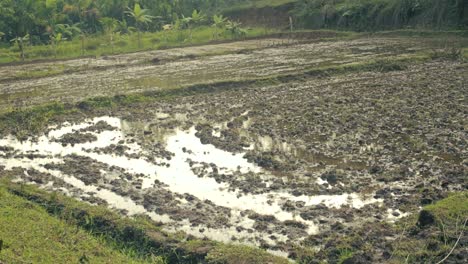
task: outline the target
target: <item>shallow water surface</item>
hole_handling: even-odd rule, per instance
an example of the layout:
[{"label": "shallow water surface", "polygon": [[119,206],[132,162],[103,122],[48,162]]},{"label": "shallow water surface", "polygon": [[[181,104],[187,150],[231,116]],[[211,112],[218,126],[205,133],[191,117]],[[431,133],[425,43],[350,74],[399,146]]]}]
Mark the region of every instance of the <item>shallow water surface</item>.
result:
[{"label": "shallow water surface", "polygon": [[[131,124],[114,117],[98,117],[79,124],[64,123],[59,128],[51,127],[48,133],[37,138],[21,142],[12,136],[0,139],[0,146],[11,147],[14,151],[0,153],[0,165],[9,170],[15,167],[30,169],[49,174],[86,193],[90,193],[107,202],[109,206],[126,211],[130,214],[147,214],[154,219],[168,224],[166,228],[170,230],[181,230],[194,235],[229,242],[233,237],[241,241],[256,244],[261,240],[275,244],[269,237],[274,234],[276,241],[286,241],[288,235],[252,229],[256,219],[249,218],[247,212],[253,212],[260,215],[271,215],[278,221],[298,221],[306,227],[305,234],[313,234],[319,231],[315,221],[304,220],[301,216],[283,209],[281,205],[285,201],[301,202],[305,206],[323,205],[330,208],[339,208],[344,205],[354,208],[361,208],[367,204],[383,202],[373,198],[363,198],[357,193],[345,193],[338,195],[294,196],[288,190],[264,192],[260,194],[244,193],[234,189],[226,182],[218,182],[213,178],[197,175],[193,169],[202,164],[214,164],[218,171],[228,177],[236,177],[245,173],[266,174],[261,168],[244,158],[244,153],[231,153],[217,148],[209,144],[202,144],[195,134],[197,132],[194,127],[187,130],[176,129],[170,133],[160,137],[166,151],[172,153],[171,157],[155,157],[151,160],[146,158],[149,150],[133,140],[130,132]],[[47,169],[47,164],[63,164],[65,159],[69,155],[89,158],[101,164],[118,168],[124,172],[135,176],[132,181],[141,181],[139,192],[143,193],[161,188],[179,195],[191,195],[202,201],[211,201],[215,206],[229,209],[231,212],[227,227],[216,228],[201,224],[194,225],[187,220],[177,221],[169,215],[161,215],[145,208],[142,203],[108,189],[87,184],[73,175],[68,175],[57,169]],[[97,124],[102,121],[115,128],[93,131],[85,131],[97,137],[93,141],[73,144],[59,141],[71,133],[79,134]],[[125,147],[124,153],[97,151],[113,146]],[[183,205],[192,202],[180,199]],[[24,157],[31,154],[36,155],[28,158]],[[239,229],[235,227],[240,225],[245,229]]]}]

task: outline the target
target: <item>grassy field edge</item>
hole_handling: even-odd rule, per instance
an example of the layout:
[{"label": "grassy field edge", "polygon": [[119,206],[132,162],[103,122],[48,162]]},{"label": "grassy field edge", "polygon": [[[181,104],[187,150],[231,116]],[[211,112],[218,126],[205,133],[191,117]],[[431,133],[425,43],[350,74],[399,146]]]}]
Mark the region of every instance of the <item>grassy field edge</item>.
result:
[{"label": "grassy field edge", "polygon": [[[15,205],[17,209],[16,213],[33,208],[40,212],[42,218],[36,220],[41,221],[46,218],[50,221],[59,221],[75,231],[86,234],[86,238],[100,242],[102,247],[116,255],[113,260],[109,254],[109,263],[119,263],[111,261],[122,257],[135,263],[199,263],[204,260],[210,263],[234,263],[232,262],[224,262],[227,254],[235,260],[243,259],[249,263],[262,263],[266,261],[272,263],[289,263],[285,259],[271,255],[263,250],[241,245],[229,245],[207,240],[201,240],[183,233],[169,233],[162,230],[161,224],[157,223],[142,215],[130,217],[125,217],[103,206],[91,205],[63,195],[57,192],[48,192],[33,185],[13,182],[7,177],[0,180],[0,203],[6,203],[5,199],[17,201]],[[20,243],[16,237],[0,237],[6,251],[0,253],[0,260],[9,262],[14,261],[11,245]],[[41,260],[54,256],[54,252],[43,252],[43,254],[21,256],[35,263],[47,263]],[[93,252],[90,248],[88,254],[83,251],[76,252],[85,256],[89,263],[100,263],[97,257],[93,259]],[[33,229],[35,224],[43,224],[35,221],[25,221],[25,225],[21,226],[23,232],[28,232]],[[8,227],[0,227],[0,234],[5,234]],[[69,233],[63,233],[63,239],[69,239]],[[42,239],[48,239],[48,234],[43,234]],[[20,204],[30,204],[24,209]],[[103,252],[95,252],[98,256]],[[0,215],[4,220],[6,215]],[[73,259],[78,256],[69,256]],[[17,254],[22,253],[15,250]],[[22,242],[27,245],[27,241]]]}]

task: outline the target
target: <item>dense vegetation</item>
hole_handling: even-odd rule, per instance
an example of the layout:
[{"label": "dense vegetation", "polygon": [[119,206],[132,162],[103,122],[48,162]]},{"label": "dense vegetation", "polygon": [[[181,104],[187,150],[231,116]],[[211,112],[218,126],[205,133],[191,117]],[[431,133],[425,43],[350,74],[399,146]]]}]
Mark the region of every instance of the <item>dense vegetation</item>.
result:
[{"label": "dense vegetation", "polygon": [[344,28],[358,30],[371,30],[410,27],[439,28],[460,28],[468,26],[468,2],[461,0],[298,0],[293,11],[301,26],[312,28]]},{"label": "dense vegetation", "polygon": [[[162,29],[164,25],[178,22],[188,24],[209,21],[197,21],[197,18],[183,19],[191,16],[194,10],[206,12],[211,15],[222,6],[226,6],[231,2],[240,2],[233,0],[205,0],[199,1],[187,0],[173,1],[167,0],[163,1],[145,0],[140,1],[128,0],[6,0],[0,2],[0,32],[3,32],[5,40],[11,40],[19,36],[30,35],[32,44],[47,43],[56,32],[66,33],[68,38],[79,32],[89,34],[108,31],[111,27],[123,33],[133,30],[157,31]],[[141,10],[136,10],[136,6]]]},{"label": "dense vegetation", "polygon": [[264,24],[285,29],[289,27],[289,17],[293,18],[295,28],[329,28],[365,31],[410,28],[441,29],[459,29],[468,27],[468,2],[461,0],[259,0],[240,3],[223,10],[227,15],[255,25]]},{"label": "dense vegetation", "polygon": [[[177,46],[183,43],[203,43],[208,41],[244,37],[252,33],[241,27],[241,24],[230,20],[216,13],[220,8],[236,1],[213,0],[195,1],[190,0],[172,1],[162,1],[146,0],[140,1],[124,0],[7,0],[0,2],[0,48],[3,44],[4,49],[0,51],[0,62],[8,62],[16,60],[34,59],[46,57],[73,57],[87,55],[98,55],[119,52],[129,52],[146,48],[156,48]],[[63,50],[64,42],[75,42]],[[34,50],[27,52],[28,46],[37,46]],[[145,37],[144,33],[155,33]]]},{"label": "dense vegetation", "polygon": [[[0,63],[30,59],[53,58],[66,58],[90,55],[95,56],[106,54],[129,52],[145,49],[157,49],[161,48],[262,35],[269,32],[258,26],[267,25],[280,29],[290,29],[289,17],[293,18],[294,28],[331,28],[363,31],[402,28],[443,28],[458,29],[468,27],[468,2],[461,0],[286,0],[182,0],[175,1],[136,0],[5,0],[0,2]],[[254,28],[244,28],[248,24]]]}]

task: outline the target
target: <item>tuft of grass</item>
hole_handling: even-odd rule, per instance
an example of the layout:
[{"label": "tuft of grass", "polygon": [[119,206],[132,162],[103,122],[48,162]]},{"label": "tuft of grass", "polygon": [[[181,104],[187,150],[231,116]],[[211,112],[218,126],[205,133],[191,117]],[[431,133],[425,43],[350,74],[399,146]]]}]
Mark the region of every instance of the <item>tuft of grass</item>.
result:
[{"label": "tuft of grass", "polygon": [[17,110],[4,114],[0,116],[0,131],[6,131],[12,133],[20,138],[24,138],[29,134],[34,134],[39,132],[49,121],[52,118],[69,112],[62,103],[55,102],[36,107],[25,109]]},{"label": "tuft of grass", "polygon": [[[418,226],[418,215],[413,215],[397,223],[397,230],[394,232],[402,233],[401,237],[393,243],[392,247],[394,248],[393,257],[395,260],[406,261],[410,263],[436,263],[448,255],[452,249],[456,250],[460,248],[460,244],[457,244],[457,238],[462,234],[468,232],[468,226],[463,227],[464,223],[468,218],[468,191],[463,192],[451,193],[448,197],[430,205],[425,206],[422,211],[428,217],[433,217],[433,223],[423,226]],[[452,254],[452,257],[456,258],[456,254]]]},{"label": "tuft of grass", "polygon": [[344,262],[352,257],[353,257],[354,253],[351,249],[347,248],[341,248],[343,249],[339,249],[339,251],[338,264],[346,263]]},{"label": "tuft of grass", "polygon": [[66,71],[64,66],[62,65],[57,65],[56,67],[50,68],[41,69],[28,71],[23,71],[18,73],[14,75],[11,79],[26,79],[39,78],[53,76],[62,74]]},{"label": "tuft of grass", "polygon": [[286,259],[274,256],[261,249],[255,248],[249,246],[241,245],[232,245],[218,244],[215,248],[208,253],[206,259],[209,264],[261,264],[265,263],[278,264],[285,264],[289,263]]},{"label": "tuft of grass", "polygon": [[95,98],[90,98],[83,101],[77,104],[77,107],[83,110],[87,110],[99,108],[110,108],[114,106],[115,106],[115,104],[114,100],[110,97],[93,97]]},{"label": "tuft of grass", "polygon": [[431,57],[433,59],[440,59],[438,58],[453,60],[458,60],[462,61],[466,58],[465,57],[463,49],[454,47],[451,48],[437,49],[432,50]]},{"label": "tuft of grass", "polygon": [[437,219],[445,221],[456,221],[464,217],[467,218],[468,216],[468,192],[463,192],[459,193],[454,193],[450,195],[446,198],[435,203],[436,204],[427,205],[424,209],[434,214]]}]

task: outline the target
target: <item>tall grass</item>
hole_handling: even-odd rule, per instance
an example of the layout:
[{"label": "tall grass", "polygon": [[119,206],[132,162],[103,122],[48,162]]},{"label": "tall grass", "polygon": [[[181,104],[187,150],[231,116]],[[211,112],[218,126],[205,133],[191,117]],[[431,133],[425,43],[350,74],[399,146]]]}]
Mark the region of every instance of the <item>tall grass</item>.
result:
[{"label": "tall grass", "polygon": [[296,4],[292,12],[301,26],[308,28],[343,28],[363,31],[364,30],[375,30],[401,28],[407,27],[422,28],[462,28],[468,26],[468,1],[460,0],[299,0]]}]

